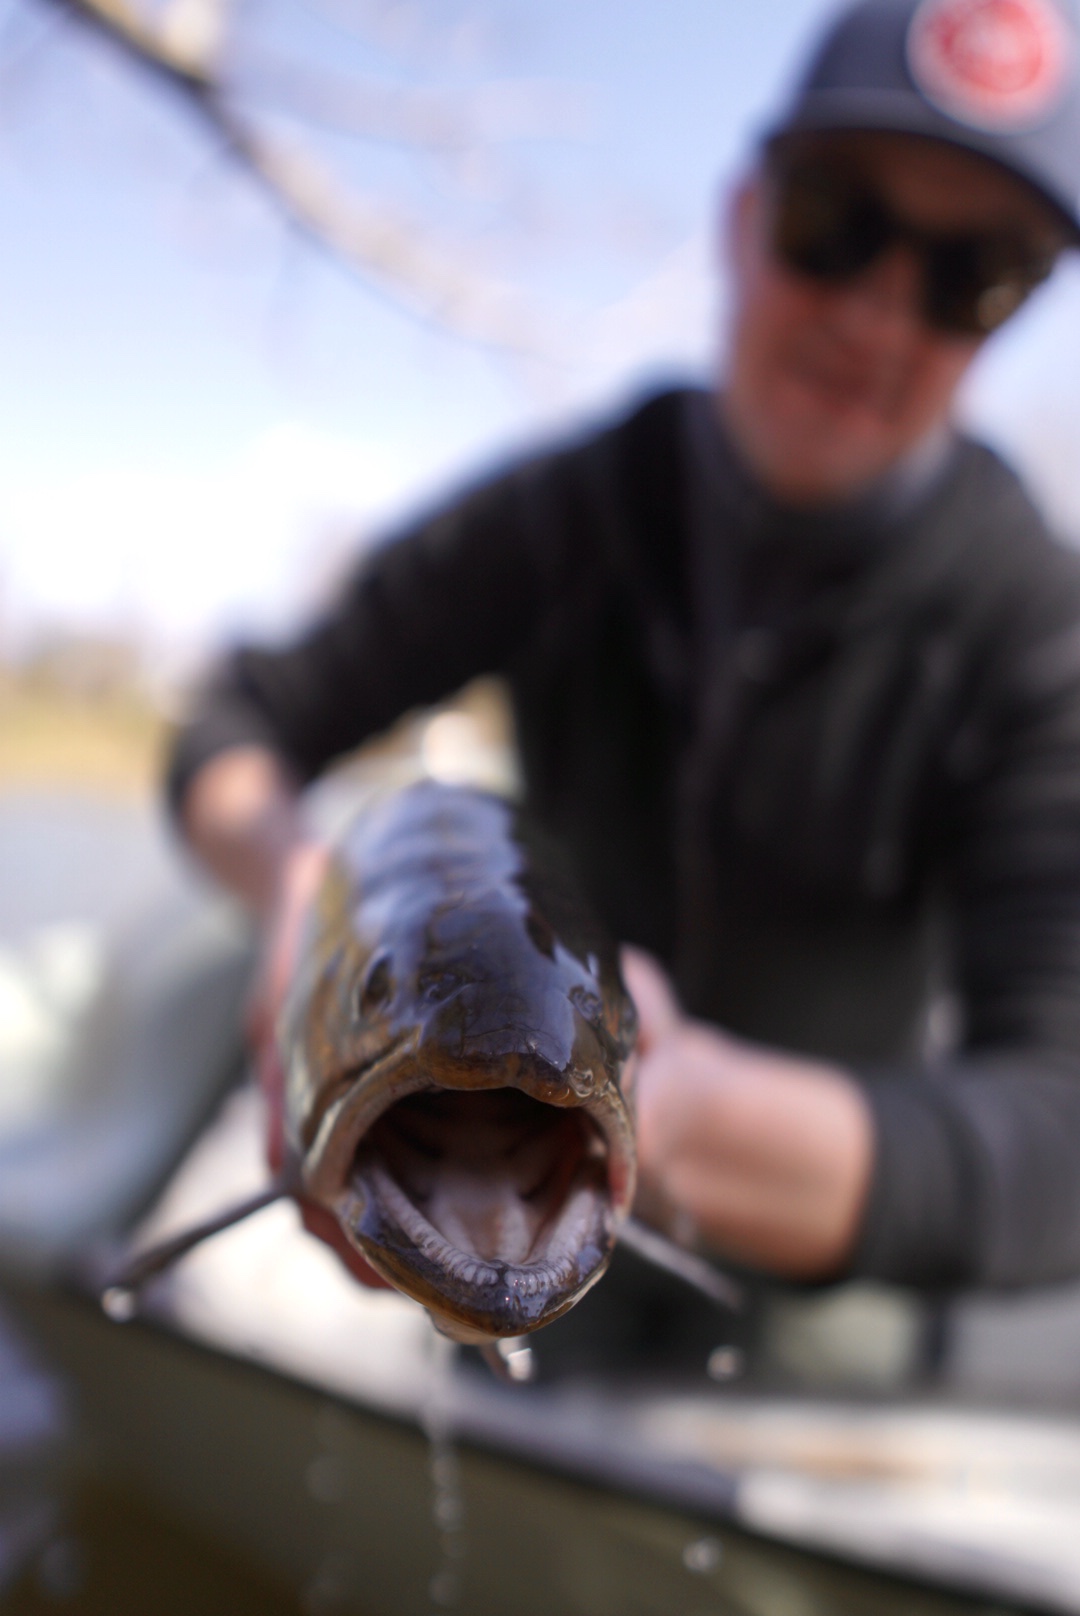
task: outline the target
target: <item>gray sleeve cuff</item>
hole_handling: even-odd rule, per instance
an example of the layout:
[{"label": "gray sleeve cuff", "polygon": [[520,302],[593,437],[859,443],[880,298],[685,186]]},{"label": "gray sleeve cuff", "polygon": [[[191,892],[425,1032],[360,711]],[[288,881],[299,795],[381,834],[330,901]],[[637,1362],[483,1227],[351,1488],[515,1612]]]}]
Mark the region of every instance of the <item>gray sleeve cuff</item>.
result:
[{"label": "gray sleeve cuff", "polygon": [[924,1287],[975,1285],[999,1288],[1063,1282],[1080,1274],[1080,1067],[1073,1056],[1044,1051],[971,1053],[938,1070],[905,1075],[893,1073],[863,1083],[875,1122],[876,1156],[871,1188],[850,1273]]},{"label": "gray sleeve cuff", "polygon": [[873,1117],[875,1136],[875,1159],[870,1189],[850,1274],[923,1287],[949,1287],[971,1282],[978,1260],[978,1173],[965,1132],[943,1092],[943,1084],[933,1080],[889,1077],[863,1083]]}]

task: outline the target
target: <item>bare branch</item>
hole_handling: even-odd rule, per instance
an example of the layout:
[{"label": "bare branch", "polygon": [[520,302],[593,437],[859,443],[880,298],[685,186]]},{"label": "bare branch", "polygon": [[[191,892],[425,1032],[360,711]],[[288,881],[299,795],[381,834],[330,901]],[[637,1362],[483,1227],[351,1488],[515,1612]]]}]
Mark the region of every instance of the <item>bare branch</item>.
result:
[{"label": "bare branch", "polygon": [[471,340],[529,357],[540,357],[553,345],[542,337],[537,318],[514,288],[490,279],[411,218],[394,214],[385,203],[356,195],[296,141],[268,133],[240,111],[219,67],[224,21],[222,0],[174,0],[153,19],[125,0],[51,0],[118,48],[142,69],[182,99],[295,228],[417,314]]},{"label": "bare branch", "polygon": [[231,78],[231,90],[256,100],[269,99],[275,111],[297,116],[309,123],[368,138],[394,142],[432,152],[461,151],[534,138],[580,138],[592,128],[592,110],[586,92],[564,84],[528,80],[491,82],[473,90],[449,94],[332,77],[325,74],[311,75],[280,63],[256,62],[245,66],[241,76]]},{"label": "bare branch", "polygon": [[410,220],[394,217],[384,203],[365,202],[337,183],[324,168],[290,143],[261,136],[225,117],[218,120],[232,147],[290,217],[308,236],[395,293],[399,300],[447,329],[476,341],[526,355],[538,355],[542,350],[535,318],[529,315],[515,289],[486,278],[454,258]]}]

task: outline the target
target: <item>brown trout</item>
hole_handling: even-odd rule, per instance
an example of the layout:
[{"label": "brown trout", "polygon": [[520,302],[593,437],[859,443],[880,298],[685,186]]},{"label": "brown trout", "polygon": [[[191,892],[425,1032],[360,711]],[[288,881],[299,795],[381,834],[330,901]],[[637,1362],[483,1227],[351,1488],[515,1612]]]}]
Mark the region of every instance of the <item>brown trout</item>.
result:
[{"label": "brown trout", "polygon": [[548,849],[512,805],[494,796],[428,781],[397,792],[354,820],[338,843],[313,908],[280,1032],[285,1089],[286,1143],[303,1193],[333,1213],[347,1237],[382,1276],[426,1307],[441,1330],[459,1340],[480,1342],[534,1331],[569,1309],[603,1274],[634,1195],[635,1157],[631,1120],[619,1080],[634,1044],[636,1021],[612,947]]}]

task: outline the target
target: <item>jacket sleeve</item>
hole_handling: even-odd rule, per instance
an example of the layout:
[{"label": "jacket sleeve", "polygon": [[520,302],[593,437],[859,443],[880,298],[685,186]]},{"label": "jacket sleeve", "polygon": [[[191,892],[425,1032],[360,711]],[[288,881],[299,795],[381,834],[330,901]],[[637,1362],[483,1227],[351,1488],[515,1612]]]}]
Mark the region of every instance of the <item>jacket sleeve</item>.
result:
[{"label": "jacket sleeve", "polygon": [[918,1071],[887,1075],[866,1084],[877,1133],[877,1161],[855,1271],[905,1284],[1003,1286],[1050,1283],[1080,1274],[1080,633],[1075,568],[1063,572],[1064,588],[1045,616],[1057,621],[1003,662],[991,713],[982,728],[981,762],[960,794],[952,857],[955,928],[955,977],[965,1024],[956,1055]]},{"label": "jacket sleeve", "polygon": [[166,793],[175,812],[193,776],[215,754],[252,743],[272,749],[302,782],[414,706],[443,698],[475,675],[501,670],[559,592],[558,527],[549,517],[559,458],[553,455],[500,476],[367,554],[349,579],[332,608],[297,641],[284,649],[240,648],[222,661],[197,693],[189,719],[176,736],[168,768]]}]

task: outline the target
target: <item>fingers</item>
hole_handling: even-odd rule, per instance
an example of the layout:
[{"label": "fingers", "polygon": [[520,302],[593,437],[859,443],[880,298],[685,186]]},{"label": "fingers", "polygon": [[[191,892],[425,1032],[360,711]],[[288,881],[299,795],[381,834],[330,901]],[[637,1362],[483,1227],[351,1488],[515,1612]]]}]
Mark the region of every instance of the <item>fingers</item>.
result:
[{"label": "fingers", "polygon": [[282,870],[277,900],[266,934],[266,944],[257,992],[257,1002],[264,1019],[270,1021],[264,1032],[272,1032],[278,1009],[289,987],[304,920],[329,859],[329,849],[319,843],[300,843],[292,850]]},{"label": "fingers", "polygon": [[307,1230],[332,1248],[353,1277],[370,1289],[393,1289],[347,1240],[333,1215],[321,1206],[302,1199],[298,1203],[304,1225]]},{"label": "fingers", "polygon": [[669,978],[654,957],[641,950],[627,946],[621,950],[620,961],[623,977],[637,1010],[639,1022],[638,1051],[640,1055],[648,1055],[662,1039],[674,1031],[681,1023],[683,1015]]},{"label": "fingers", "polygon": [[265,1099],[265,1146],[268,1165],[275,1175],[281,1171],[285,1161],[284,1094],[284,1072],[276,1044],[271,1041],[257,1047],[254,1058],[256,1077],[260,1089]]},{"label": "fingers", "polygon": [[[278,1017],[290,986],[304,920],[327,865],[329,849],[318,843],[300,843],[292,849],[281,872],[274,910],[266,931],[262,961],[246,1012],[245,1030],[253,1055],[258,1083],[266,1099],[266,1149],[270,1167],[276,1174],[283,1165],[285,1154],[284,1102],[285,1076],[277,1041]],[[325,1209],[309,1201],[297,1199],[304,1227],[332,1249],[354,1278],[369,1288],[392,1289],[347,1240],[335,1218]]]},{"label": "fingers", "polygon": [[245,1014],[245,1036],[253,1057],[258,1082],[267,1102],[266,1151],[271,1170],[280,1171],[284,1157],[284,1073],[277,1045],[277,1025],[281,1006],[289,989],[304,918],[328,859],[328,850],[318,843],[297,844],[287,859],[281,875],[276,906],[266,931],[261,960]]}]

